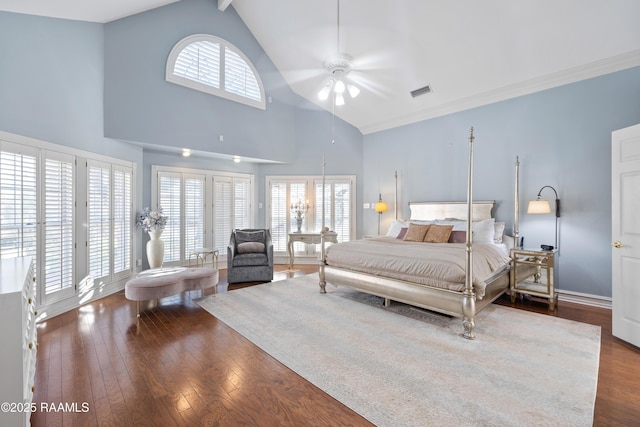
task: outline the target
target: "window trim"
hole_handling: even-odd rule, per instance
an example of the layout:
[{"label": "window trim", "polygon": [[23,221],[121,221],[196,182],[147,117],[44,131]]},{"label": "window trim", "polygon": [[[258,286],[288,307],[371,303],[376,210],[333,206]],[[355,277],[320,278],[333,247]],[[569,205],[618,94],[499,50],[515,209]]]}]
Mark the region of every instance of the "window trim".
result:
[{"label": "window trim", "polygon": [[[265,93],[263,84],[259,74],[253,64],[245,54],[233,44],[225,40],[215,36],[207,34],[194,34],[186,37],[176,43],[170,52],[166,63],[165,76],[166,81],[195,90],[210,94],[253,107],[266,110]],[[194,42],[206,41],[220,45],[220,88],[209,85],[193,80],[178,76],[173,73],[176,61],[181,52],[188,46]],[[241,58],[251,70],[258,84],[260,92],[260,100],[255,100],[230,92],[225,89],[225,57],[224,53],[227,48],[241,57]]]}]

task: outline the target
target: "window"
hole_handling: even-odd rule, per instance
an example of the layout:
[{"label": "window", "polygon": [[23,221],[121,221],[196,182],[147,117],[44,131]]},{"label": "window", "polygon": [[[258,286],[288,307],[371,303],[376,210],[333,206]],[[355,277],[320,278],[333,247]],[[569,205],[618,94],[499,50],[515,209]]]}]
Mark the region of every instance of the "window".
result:
[{"label": "window", "polygon": [[37,222],[36,178],[37,150],[3,141],[0,142],[0,258],[11,258],[23,256],[36,256],[37,240],[36,228]]},{"label": "window", "polygon": [[205,247],[218,249],[220,256],[225,256],[231,230],[238,228],[250,228],[253,224],[251,205],[253,194],[253,175],[216,172],[158,166],[152,166],[152,175],[155,179],[152,185],[155,197],[152,201],[153,206],[162,207],[164,214],[168,216],[168,223],[162,235],[165,246],[164,262],[179,264],[189,260],[190,253],[197,249]]},{"label": "window", "polygon": [[257,71],[249,59],[236,47],[227,41],[211,35],[199,34],[186,37],[177,43],[170,52],[166,67],[166,81],[255,107],[265,110],[265,102],[264,89]]},{"label": "window", "polygon": [[30,256],[34,258],[37,281],[37,299],[43,313],[55,303],[67,306],[70,299],[97,285],[108,285],[132,275],[133,247],[133,167],[131,163],[27,138],[0,132],[0,196],[0,258]]},{"label": "window", "polygon": [[226,250],[232,230],[237,229],[251,228],[253,222],[251,219],[251,203],[252,181],[250,178],[239,176],[214,176],[214,228],[215,240],[214,247],[226,255]]},{"label": "window", "polygon": [[182,235],[181,230],[182,192],[182,179],[181,174],[175,173],[160,173],[158,176],[158,208],[162,208],[163,214],[167,216],[167,222],[162,233],[162,239],[164,242],[164,255],[163,262],[168,262],[179,261],[185,257],[181,257],[181,239]]},{"label": "window", "polygon": [[[323,226],[322,203],[322,195],[323,181],[322,177],[311,176],[301,177],[267,177],[268,216],[267,221],[271,228],[274,251],[282,255],[287,252],[288,233],[297,231],[296,213],[292,211],[291,206],[299,202],[304,203],[309,202],[309,211],[303,214],[301,232],[320,232]],[[355,187],[355,177],[347,176],[345,177],[325,177],[324,182],[325,194],[324,207],[325,205],[324,225],[338,233],[338,241],[350,241],[355,235],[355,206],[353,202]],[[310,255],[314,253],[315,248],[297,241],[294,245],[294,252]]]},{"label": "window", "polygon": [[104,284],[132,274],[132,242],[131,235],[133,227],[132,210],[132,169],[102,161],[88,160],[87,165],[88,184],[87,203],[88,233],[87,251],[89,275],[91,279],[88,288]]},{"label": "window", "polygon": [[187,176],[185,178],[184,202],[185,218],[185,251],[187,255],[204,246],[205,218],[204,216],[205,206],[205,176]]},{"label": "window", "polygon": [[[325,179],[325,213],[324,224],[337,233],[339,241],[347,241],[352,234],[353,226],[351,222],[352,213],[352,191],[350,183],[342,181],[330,179]],[[322,206],[322,180],[315,180],[315,184],[316,206]],[[322,230],[322,210],[317,208],[315,218],[315,230]]]},{"label": "window", "polygon": [[45,220],[43,226],[44,240],[43,238],[44,256],[42,261],[45,278],[44,283],[45,299],[50,299],[52,294],[57,294],[55,298],[73,294],[74,290],[74,260],[73,256],[75,239],[74,234],[75,212],[74,206],[75,190],[75,156],[46,152],[44,168],[44,212]]},{"label": "window", "polygon": [[113,270],[114,274],[132,271],[132,250],[131,231],[133,227],[132,210],[133,203],[132,198],[132,169],[113,165],[113,186],[114,190],[113,209]]},{"label": "window", "polygon": [[88,166],[88,235],[88,246],[89,276],[96,282],[109,276],[109,268],[110,260],[109,251],[110,229],[110,203],[111,197],[110,174],[110,169],[109,164],[98,162],[91,162]]}]

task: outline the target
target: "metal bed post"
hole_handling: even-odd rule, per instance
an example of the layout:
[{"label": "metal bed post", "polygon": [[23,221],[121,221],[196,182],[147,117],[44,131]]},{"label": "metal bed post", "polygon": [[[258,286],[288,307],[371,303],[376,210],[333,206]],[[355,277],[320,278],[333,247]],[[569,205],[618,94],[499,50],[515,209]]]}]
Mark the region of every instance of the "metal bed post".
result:
[{"label": "metal bed post", "polygon": [[465,261],[465,287],[463,294],[462,306],[464,331],[462,335],[465,339],[471,340],[475,339],[475,320],[476,308],[475,304],[476,300],[476,296],[473,287],[472,244],[473,243],[472,232],[473,219],[472,198],[473,176],[473,147],[474,137],[473,126],[470,130],[469,144],[468,177],[467,206],[466,258]]}]

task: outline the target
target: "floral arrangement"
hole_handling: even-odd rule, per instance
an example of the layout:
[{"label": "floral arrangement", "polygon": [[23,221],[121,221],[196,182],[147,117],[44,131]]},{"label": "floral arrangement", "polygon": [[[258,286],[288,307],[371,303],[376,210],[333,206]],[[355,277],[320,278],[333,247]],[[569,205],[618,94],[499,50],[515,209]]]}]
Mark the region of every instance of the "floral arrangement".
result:
[{"label": "floral arrangement", "polygon": [[168,219],[168,216],[162,215],[162,208],[152,211],[147,207],[146,207],[141,214],[137,214],[136,226],[141,227],[147,232],[156,231],[161,231],[164,229]]}]

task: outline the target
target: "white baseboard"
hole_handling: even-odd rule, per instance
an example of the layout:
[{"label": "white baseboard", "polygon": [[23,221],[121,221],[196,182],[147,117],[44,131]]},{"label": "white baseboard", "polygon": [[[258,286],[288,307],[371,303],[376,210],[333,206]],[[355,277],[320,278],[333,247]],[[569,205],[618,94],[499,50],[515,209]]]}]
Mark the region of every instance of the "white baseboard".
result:
[{"label": "white baseboard", "polygon": [[[297,255],[294,260],[294,264],[307,265],[318,265],[320,261],[318,255]],[[280,264],[289,265],[289,256],[274,256],[274,264]]]},{"label": "white baseboard", "polygon": [[118,292],[124,289],[125,280],[121,280],[96,289],[90,290],[85,294],[78,294],[68,298],[48,304],[39,306],[37,309],[37,315],[36,322],[39,323],[56,316],[80,307],[85,304],[105,297]]},{"label": "white baseboard", "polygon": [[558,290],[558,300],[561,301],[585,305],[602,308],[612,310],[612,300],[610,297],[606,297],[595,295],[563,290]]}]

